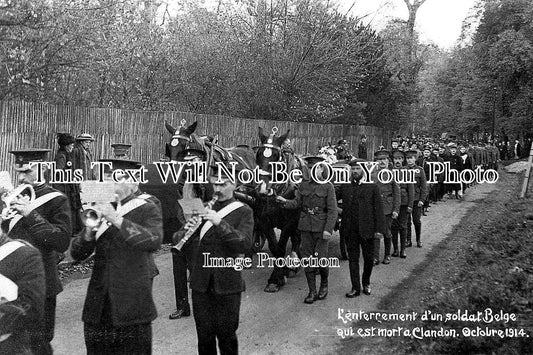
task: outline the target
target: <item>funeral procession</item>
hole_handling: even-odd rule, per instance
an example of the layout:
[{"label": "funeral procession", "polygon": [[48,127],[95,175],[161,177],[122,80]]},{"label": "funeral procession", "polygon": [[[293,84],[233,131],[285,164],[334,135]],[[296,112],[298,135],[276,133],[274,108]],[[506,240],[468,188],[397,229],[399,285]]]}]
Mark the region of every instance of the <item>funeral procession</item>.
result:
[{"label": "funeral procession", "polygon": [[56,0],[0,1],[0,272],[0,355],[87,355],[386,354],[492,354],[517,355],[533,354],[533,187],[533,3],[529,0]]}]

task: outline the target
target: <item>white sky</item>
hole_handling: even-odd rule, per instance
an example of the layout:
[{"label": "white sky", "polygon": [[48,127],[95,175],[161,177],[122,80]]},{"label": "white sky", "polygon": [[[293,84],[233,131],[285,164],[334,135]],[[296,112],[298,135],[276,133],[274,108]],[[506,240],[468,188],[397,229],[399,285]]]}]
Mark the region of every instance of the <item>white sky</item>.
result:
[{"label": "white sky", "polygon": [[[467,15],[470,9],[474,4],[476,0],[426,0],[417,13],[416,28],[420,35],[422,41],[426,42],[430,41],[444,48],[449,48],[454,45],[460,34],[462,22]],[[351,14],[359,16],[367,14],[371,14],[364,22],[370,21],[373,27],[379,30],[392,18],[399,18],[407,20],[408,16],[408,10],[403,0],[337,0],[340,5],[340,9],[347,11],[353,3]]]}]

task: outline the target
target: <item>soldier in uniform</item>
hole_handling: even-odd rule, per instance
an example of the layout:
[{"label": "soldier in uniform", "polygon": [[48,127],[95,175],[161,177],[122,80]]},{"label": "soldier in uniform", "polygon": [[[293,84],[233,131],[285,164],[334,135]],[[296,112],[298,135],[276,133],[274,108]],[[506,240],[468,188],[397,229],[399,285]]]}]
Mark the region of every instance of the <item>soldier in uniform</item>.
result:
[{"label": "soldier in uniform", "polygon": [[[303,258],[308,258],[312,256],[316,256],[320,258],[328,257],[328,247],[338,214],[334,186],[329,182],[322,184],[314,180],[319,179],[324,169],[322,164],[315,165],[324,161],[324,158],[312,156],[305,158],[309,169],[316,174],[311,174],[300,185],[293,200],[288,200],[282,197],[277,197],[277,201],[283,204],[284,208],[293,209],[302,208],[299,220],[298,227],[301,233],[301,241],[300,252]],[[309,293],[304,302],[308,304],[312,304],[317,300],[325,299],[328,293],[328,284],[329,268],[320,266],[319,271],[321,278],[320,288],[318,294],[316,290],[316,275],[314,267],[307,267],[305,271],[309,289]]]},{"label": "soldier in uniform", "polygon": [[[431,154],[431,147],[427,144],[423,149],[422,155],[417,158],[415,164],[420,167],[422,167],[426,177],[426,180],[429,175],[429,166],[428,162],[434,162],[435,160]],[[425,200],[423,201],[424,203],[422,213],[423,216],[426,216],[426,214],[429,210],[430,197],[435,186],[435,185],[431,184],[427,184],[427,191]]]},{"label": "soldier in uniform", "polygon": [[[118,169],[139,169],[140,163],[127,160],[105,160],[112,163],[118,182],[113,182],[117,202],[96,204],[92,207],[103,219],[100,225],[94,228],[86,226],[73,241],[71,251],[74,260],[84,260],[94,253],[95,262],[88,289],[82,316],[87,354],[151,354],[151,345],[152,337],[151,322],[158,316],[152,296],[152,288],[154,273],[153,252],[160,247],[163,235],[161,210],[155,197],[141,198],[138,193],[138,182],[128,181],[128,175],[117,174]],[[109,181],[112,171],[106,167],[105,178]]]},{"label": "soldier in uniform", "polygon": [[210,258],[234,258],[244,256],[251,248],[254,221],[252,209],[234,198],[234,194],[236,186],[221,170],[219,175],[218,167],[212,167],[209,179],[218,200],[213,204],[212,209],[206,211],[202,216],[202,224],[198,226],[196,220],[190,219],[174,236],[173,240],[176,244],[186,235],[188,230],[194,231],[190,236],[184,247],[189,243],[195,244],[195,251],[192,260],[191,282],[193,310],[198,339],[198,351],[199,355],[216,354],[217,339],[221,354],[238,354],[238,342],[236,333],[239,323],[241,293],[246,289],[240,272],[232,268],[218,267],[205,267],[205,254]]},{"label": "soldier in uniform", "polygon": [[32,185],[35,192],[35,199],[32,203],[26,199],[18,199],[10,207],[18,213],[11,219],[2,222],[2,228],[8,232],[8,236],[12,239],[21,239],[30,243],[40,251],[44,266],[46,281],[46,296],[44,306],[44,317],[41,329],[31,335],[32,351],[36,354],[53,354],[52,348],[50,344],[54,336],[56,300],[57,295],[62,291],[62,286],[58,276],[56,253],[63,253],[68,249],[72,233],[71,226],[71,214],[67,197],[60,192],[48,186],[41,178],[37,164],[30,167],[30,162],[45,161],[50,150],[44,149],[31,149],[27,150],[9,151],[15,155],[15,170],[18,174],[18,183]]},{"label": "soldier in uniform", "polygon": [[21,240],[12,240],[1,230],[0,235],[0,354],[32,354],[31,345],[32,334],[40,330],[44,310],[45,290],[45,281],[44,268],[39,251],[29,243]]},{"label": "soldier in uniform", "polygon": [[[413,184],[405,183],[400,183],[400,209],[398,217],[392,221],[391,227],[393,251],[392,257],[397,257],[406,258],[405,248],[407,236],[407,222],[409,214],[412,212],[414,197],[414,188]],[[394,164],[393,169],[407,169],[404,165],[405,157],[405,153],[401,151],[395,151],[393,154],[393,162]],[[398,234],[400,241],[400,249],[398,249]]]},{"label": "soldier in uniform", "polygon": [[[432,191],[432,199],[434,203],[441,201],[444,195],[444,173],[439,173],[437,176],[437,182],[433,187],[431,191]],[[436,146],[434,146],[432,152],[434,156],[434,161],[444,164],[444,160],[440,155],[440,148]]]},{"label": "soldier in uniform", "polygon": [[407,238],[406,247],[412,246],[411,235],[411,219],[415,229],[417,247],[422,247],[421,236],[421,220],[422,212],[427,194],[427,181],[424,169],[415,163],[419,152],[411,150],[406,152],[407,169],[414,169],[416,172],[415,178],[416,182],[414,185],[414,199],[412,213],[408,216],[407,229]]},{"label": "soldier in uniform", "polygon": [[[392,236],[391,229],[392,221],[398,217],[400,209],[400,187],[393,178],[390,183],[385,183],[373,176],[373,181],[376,181],[381,197],[382,205],[385,218],[385,224],[386,230],[384,234],[384,255],[383,264],[389,264],[391,260],[391,242]],[[391,168],[390,156],[390,152],[382,149],[374,154],[377,162],[379,163],[377,171]],[[374,241],[374,266],[379,264],[380,239],[376,238]]]},{"label": "soldier in uniform", "polygon": [[[447,157],[446,161],[450,163],[450,169],[454,169],[458,171],[462,171],[462,162],[461,158],[457,154],[457,147],[454,143],[449,145],[450,153]],[[462,196],[462,190],[460,182],[459,184],[448,184],[448,192],[450,199],[455,192],[455,198],[460,199]]]},{"label": "soldier in uniform", "polygon": [[[459,150],[460,151],[461,165],[461,171],[462,171],[466,169],[472,170],[473,168],[473,164],[471,156],[469,155],[465,146],[461,146]],[[468,187],[466,183],[462,183],[462,190],[463,196]]]},{"label": "soldier in uniform", "polygon": [[[343,218],[350,223],[341,223],[341,229],[344,229],[349,259],[349,268],[351,283],[351,289],[345,296],[352,299],[360,295],[362,283],[363,293],[371,295],[370,279],[373,267],[374,253],[374,240],[381,238],[386,234],[385,218],[379,188],[375,183],[369,183],[364,181],[362,165],[367,161],[361,159],[356,159],[350,162],[352,174],[352,183],[340,185],[338,198],[343,201]],[[363,257],[363,272],[361,278],[359,268],[359,257],[362,250]]]}]

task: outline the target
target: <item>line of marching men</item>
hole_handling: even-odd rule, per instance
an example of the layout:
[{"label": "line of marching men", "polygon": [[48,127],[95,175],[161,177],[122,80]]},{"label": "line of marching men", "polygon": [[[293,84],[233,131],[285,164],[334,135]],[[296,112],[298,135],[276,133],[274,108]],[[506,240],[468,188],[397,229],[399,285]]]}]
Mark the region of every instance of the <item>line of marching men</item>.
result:
[{"label": "line of marching men", "polygon": [[[76,234],[71,243],[72,229],[71,213],[67,197],[40,180],[38,169],[29,162],[46,161],[47,150],[13,151],[19,183],[32,186],[35,198],[17,197],[3,209],[0,239],[0,353],[19,354],[52,354],[51,342],[54,335],[56,299],[62,288],[58,275],[56,254],[65,252],[71,244],[72,258],[82,261],[94,253],[94,266],[83,311],[85,342],[88,354],[151,354],[151,322],[158,316],[152,297],[152,280],[158,273],[152,253],[160,247],[163,235],[161,206],[156,198],[141,191],[137,183],[114,183],[117,203],[92,206],[105,221],[94,228],[86,227]],[[424,147],[423,152],[394,149],[394,141],[392,151],[378,151],[375,156],[380,169],[419,169],[415,184],[363,184],[362,158],[350,161],[352,182],[336,188],[331,183],[319,184],[311,179],[303,180],[292,198],[277,197],[277,201],[286,208],[301,210],[298,226],[301,233],[300,257],[328,257],[328,246],[337,217],[337,202],[342,201],[341,245],[347,246],[351,287],[346,297],[358,297],[360,293],[371,294],[370,278],[373,266],[380,262],[379,251],[382,239],[384,246],[383,264],[389,264],[393,257],[406,258],[410,240],[411,220],[414,225],[417,246],[422,247],[421,220],[429,191],[425,179],[425,163],[431,159],[445,159],[459,167],[466,166],[465,161],[452,144],[446,157],[435,147]],[[202,268],[202,253],[208,253],[213,257],[226,259],[244,254],[250,250],[254,223],[252,209],[234,198],[235,185],[226,177],[215,183],[217,176],[211,181],[217,200],[203,216],[202,227],[194,230],[192,241],[197,249],[191,262],[192,303],[198,338],[199,354],[216,354],[217,343],[223,353],[236,354],[238,347],[236,332],[239,322],[240,296],[245,286],[240,273],[233,269]],[[305,271],[309,292],[304,302],[311,304],[328,296],[328,267],[307,267]],[[449,185],[446,190],[433,186],[436,201],[446,192],[460,194],[466,187]],[[114,169],[138,168],[140,163],[116,159]],[[175,236],[177,242],[193,229],[195,222],[190,219]],[[317,157],[307,157],[309,169],[324,159]],[[360,276],[359,259],[362,251],[364,268]],[[110,178],[112,171],[106,170],[106,178]],[[319,289],[316,283],[317,273],[320,277]],[[115,175],[121,180],[128,177]]]}]

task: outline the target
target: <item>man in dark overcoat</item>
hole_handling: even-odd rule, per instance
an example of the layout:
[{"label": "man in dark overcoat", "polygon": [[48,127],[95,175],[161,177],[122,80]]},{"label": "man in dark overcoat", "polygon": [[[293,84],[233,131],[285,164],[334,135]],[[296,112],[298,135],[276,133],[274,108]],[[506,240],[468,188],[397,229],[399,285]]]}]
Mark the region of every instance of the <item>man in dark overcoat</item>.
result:
[{"label": "man in dark overcoat", "polygon": [[[384,255],[383,264],[389,264],[391,260],[391,243],[392,236],[391,229],[392,221],[398,217],[400,208],[400,187],[393,178],[390,182],[383,181],[374,176],[373,181],[375,181],[379,189],[381,197],[386,226],[386,232],[384,235]],[[379,163],[377,171],[378,172],[385,169],[390,169],[390,152],[382,149],[374,154],[377,162]],[[377,237],[374,242],[374,265],[378,265],[379,263],[380,246],[381,240]]]},{"label": "man in dark overcoat", "polygon": [[418,155],[418,151],[411,150],[406,152],[407,169],[415,170],[414,197],[413,208],[411,213],[408,217],[407,228],[407,240],[406,247],[412,246],[411,235],[411,221],[415,228],[417,247],[422,247],[421,236],[421,221],[422,213],[427,194],[427,181],[425,172],[423,167],[416,165],[416,160]]},{"label": "man in dark overcoat", "polygon": [[[113,182],[117,203],[98,204],[92,207],[104,220],[97,228],[85,227],[73,241],[71,251],[72,257],[76,260],[84,260],[94,252],[94,267],[88,289],[82,316],[87,354],[151,354],[151,343],[152,337],[151,322],[158,316],[152,296],[152,283],[155,272],[152,253],[160,247],[163,237],[161,208],[154,202],[156,197],[145,198],[138,194],[138,183],[128,179],[128,175],[116,174],[115,176],[121,182]],[[107,160],[113,163],[113,170],[136,169],[140,168],[140,163],[124,160]],[[105,175],[109,180],[111,171],[108,170]]]},{"label": "man in dark overcoat", "polygon": [[[352,180],[350,184],[344,184],[340,186],[338,197],[343,203],[343,219],[349,221],[349,223],[341,223],[341,229],[344,229],[349,260],[349,267],[351,283],[351,289],[346,295],[349,299],[360,295],[361,289],[361,282],[363,287],[363,293],[371,295],[370,279],[373,267],[374,253],[374,239],[383,237],[386,232],[386,226],[380,192],[378,186],[374,183],[365,182],[365,177],[363,177],[363,170],[360,164],[367,163],[362,159],[354,159],[349,163],[352,171]],[[359,267],[359,258],[361,250],[363,255],[363,272],[361,281]]]},{"label": "man in dark overcoat", "polygon": [[18,174],[18,183],[23,184],[28,184],[32,186],[35,192],[35,199],[32,203],[27,199],[18,199],[10,206],[18,213],[13,218],[2,222],[2,227],[11,239],[21,239],[30,243],[40,251],[44,266],[46,282],[46,295],[44,307],[44,317],[41,330],[32,335],[32,351],[36,354],[53,354],[51,343],[54,336],[56,300],[57,295],[63,290],[58,274],[56,253],[63,253],[68,249],[72,233],[71,226],[71,214],[68,200],[65,195],[49,186],[40,177],[38,165],[30,166],[30,162],[45,162],[49,149],[28,149],[28,150],[10,151],[15,157],[15,170]]},{"label": "man in dark overcoat", "polygon": [[[445,162],[449,162],[450,166],[450,170],[453,169],[460,171],[462,170],[462,161],[461,157],[457,153],[457,145],[454,143],[449,145],[449,149],[450,151],[449,155],[445,158]],[[447,191],[450,199],[452,196],[455,192],[455,198],[458,199],[462,197],[462,192],[461,183],[455,183],[453,184],[448,184]]]},{"label": "man in dark overcoat", "polygon": [[[238,354],[238,342],[236,332],[238,328],[241,299],[241,294],[245,289],[245,285],[241,275],[241,271],[231,267],[211,267],[205,264],[205,260],[211,260],[243,257],[251,248],[254,221],[252,209],[234,198],[234,193],[236,186],[220,168],[220,177],[218,166],[212,166],[209,180],[218,199],[202,216],[202,223],[194,232],[184,246],[191,242],[195,244],[195,252],[191,261],[192,266],[190,287],[192,291],[193,310],[198,339],[198,351],[200,355],[217,353],[217,340],[221,354]],[[177,243],[185,236],[187,231],[194,228],[197,222],[191,218],[174,236],[173,242]]]}]

